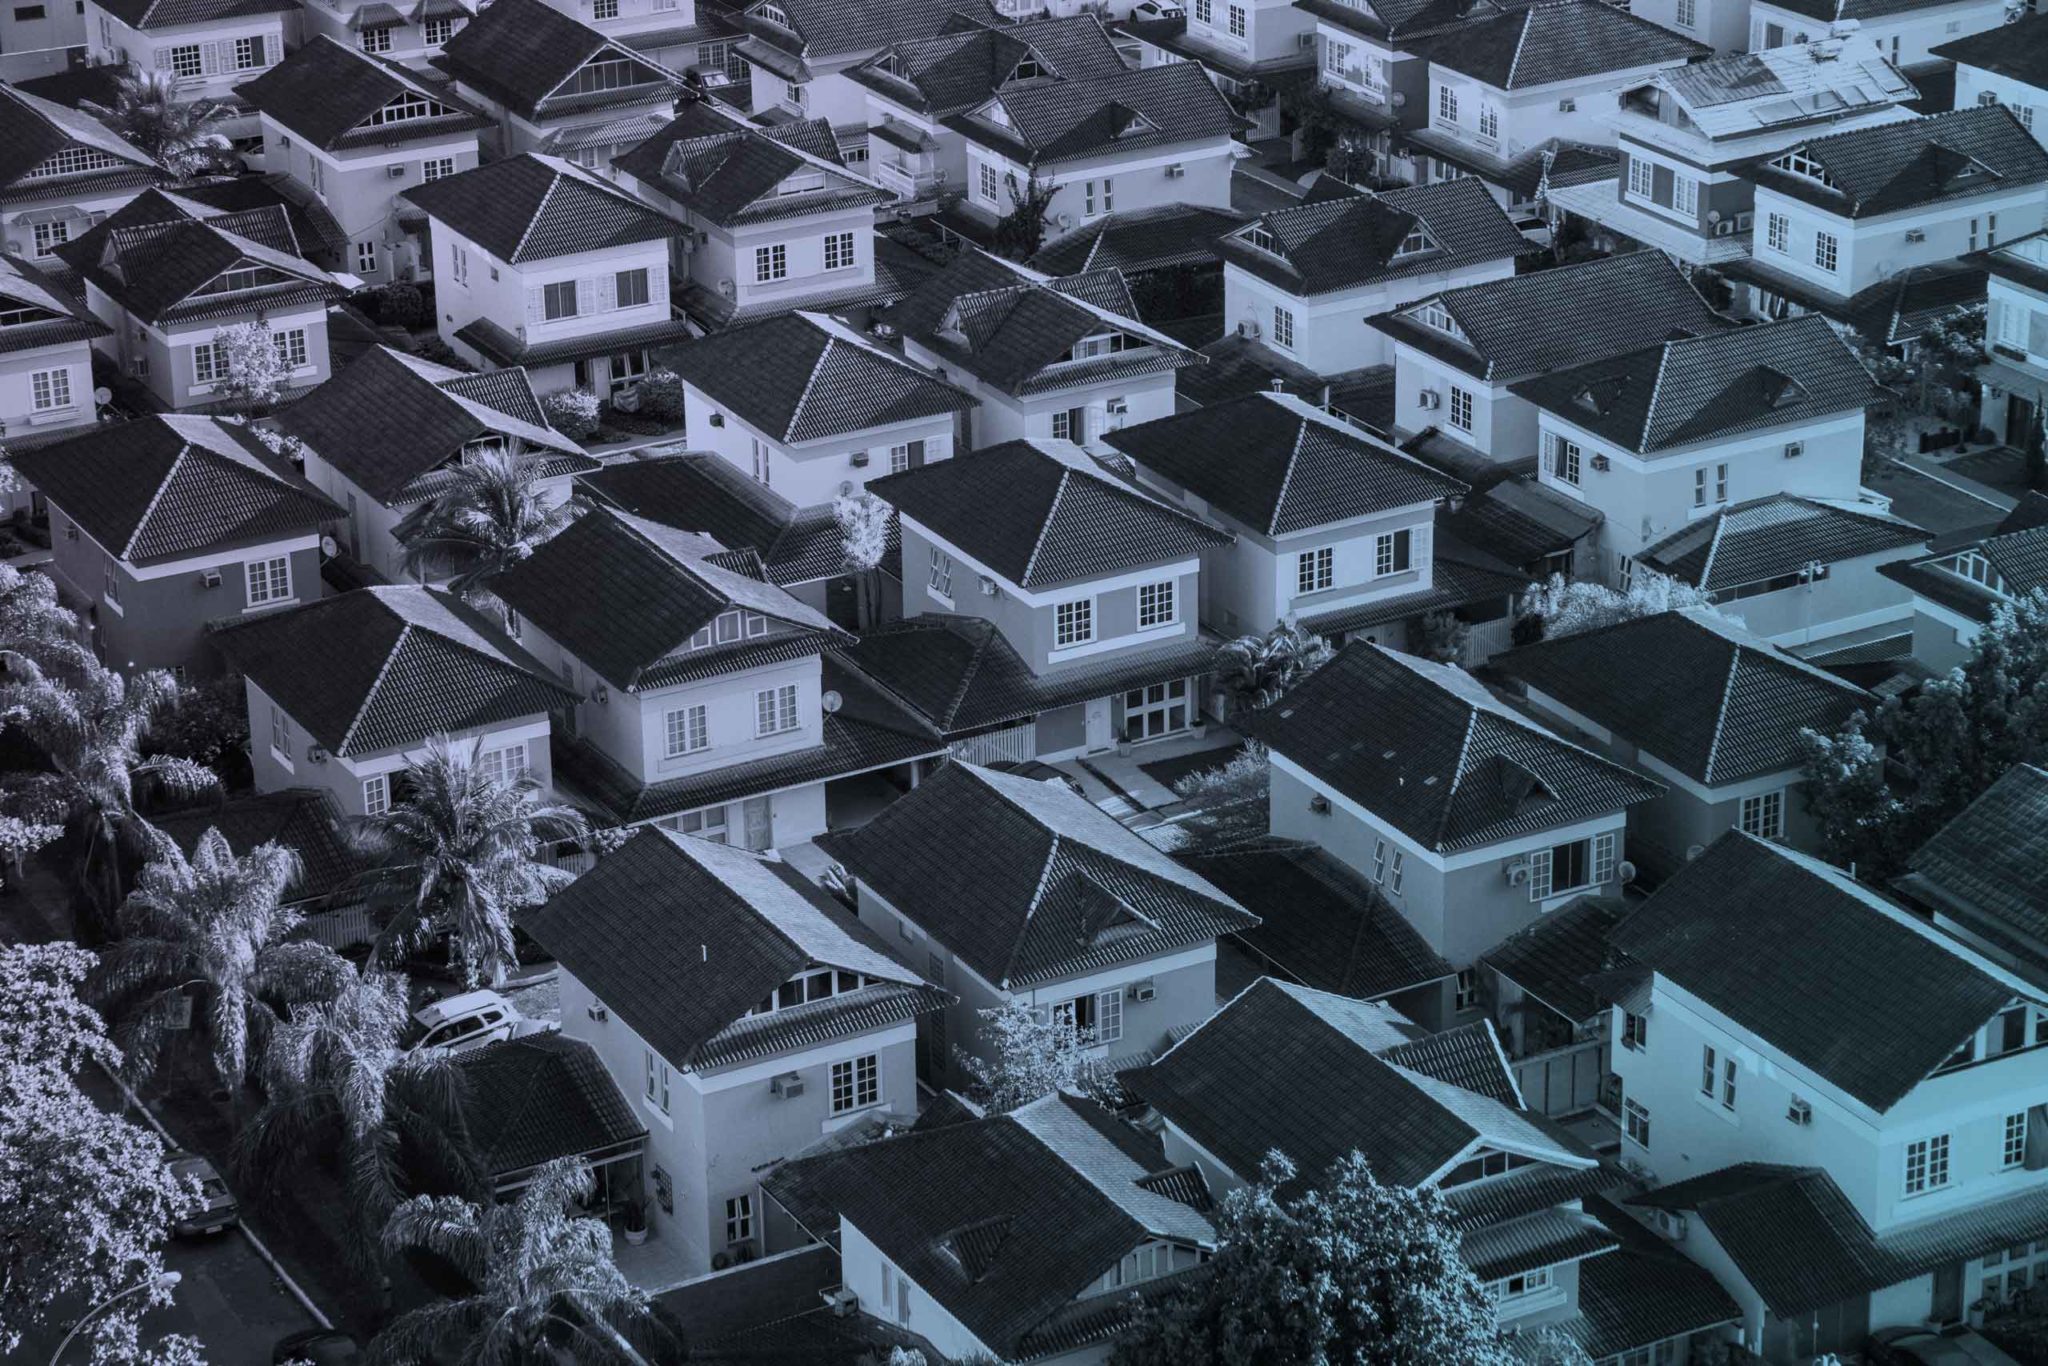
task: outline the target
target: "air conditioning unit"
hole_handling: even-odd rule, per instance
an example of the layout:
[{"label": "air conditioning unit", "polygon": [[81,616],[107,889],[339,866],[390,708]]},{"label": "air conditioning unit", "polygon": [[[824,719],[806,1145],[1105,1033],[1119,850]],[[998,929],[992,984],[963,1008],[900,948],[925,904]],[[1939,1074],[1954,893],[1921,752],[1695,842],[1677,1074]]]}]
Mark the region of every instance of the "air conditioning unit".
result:
[{"label": "air conditioning unit", "polygon": [[820,1291],[824,1302],[835,1317],[850,1317],[859,1309],[859,1295],[846,1286]]},{"label": "air conditioning unit", "polygon": [[1417,396],[1419,406],[1424,409],[1438,409],[1441,405],[1441,396],[1436,390],[1426,389],[1420,391]]},{"label": "air conditioning unit", "polygon": [[1504,866],[1504,877],[1509,886],[1522,886],[1530,877],[1530,862],[1524,858],[1516,858],[1508,861]]},{"label": "air conditioning unit", "polygon": [[601,1003],[592,1002],[586,1009],[586,1013],[591,1020],[602,1023],[608,1019],[608,1009]]},{"label": "air conditioning unit", "polygon": [[1567,113],[1576,112],[1576,102],[1574,98],[1567,97],[1559,100],[1558,106],[1559,112]]},{"label": "air conditioning unit", "polygon": [[1735,220],[1737,232],[1749,232],[1753,226],[1754,216],[1752,212],[1737,213]]},{"label": "air conditioning unit", "polygon": [[1597,472],[1607,472],[1611,467],[1611,458],[1604,454],[1596,454],[1591,457],[1591,468]]},{"label": "air conditioning unit", "polygon": [[1725,237],[1733,234],[1735,230],[1733,220],[1724,219],[1713,224],[1713,235],[1719,237]]},{"label": "air conditioning unit", "polygon": [[1801,1126],[1809,1126],[1812,1122],[1812,1109],[1810,1103],[1802,1098],[1794,1097],[1790,1100],[1786,1117],[1789,1122]]},{"label": "air conditioning unit", "polygon": [[978,586],[981,593],[985,596],[996,597],[999,592],[998,585],[992,577],[986,575],[978,576]]},{"label": "air conditioning unit", "polygon": [[1908,243],[1924,243],[1926,239],[1926,233],[1924,229],[1908,229],[1904,235],[1904,240]]},{"label": "air conditioning unit", "polygon": [[328,751],[323,747],[316,744],[308,745],[306,753],[307,760],[314,764],[321,764],[327,761]]},{"label": "air conditioning unit", "polygon": [[591,689],[590,700],[596,703],[602,704],[608,702],[608,687],[602,683],[598,683]]},{"label": "air conditioning unit", "polygon": [[1261,331],[1259,323],[1252,321],[1242,321],[1237,324],[1237,334],[1241,337],[1252,340],[1260,339]]},{"label": "air conditioning unit", "polygon": [[779,1099],[789,1099],[801,1096],[804,1092],[804,1081],[798,1073],[788,1073],[774,1077],[771,1082],[771,1093]]},{"label": "air conditioning unit", "polygon": [[201,571],[200,580],[203,588],[212,589],[220,587],[222,580],[220,570],[213,568]]},{"label": "air conditioning unit", "polygon": [[1129,992],[1131,999],[1135,1002],[1141,1003],[1153,1001],[1156,996],[1156,986],[1152,980],[1148,979],[1132,985]]},{"label": "air conditioning unit", "polygon": [[1329,798],[1321,794],[1316,794],[1309,797],[1308,808],[1312,814],[1321,815],[1330,815],[1331,805]]},{"label": "air conditioning unit", "polygon": [[77,541],[79,538],[79,532],[76,524],[66,523],[64,530],[65,538],[69,541]]},{"label": "air conditioning unit", "polygon": [[1167,179],[1177,180],[1185,177],[1185,166],[1179,163],[1174,163],[1165,166],[1165,175]]},{"label": "air conditioning unit", "polygon": [[1675,1211],[1656,1209],[1650,1212],[1650,1223],[1659,1234],[1671,1241],[1681,1241],[1685,1235],[1687,1224],[1685,1216]]},{"label": "air conditioning unit", "polygon": [[711,413],[708,420],[708,425],[713,428],[722,428],[726,425],[723,413]]},{"label": "air conditioning unit", "polygon": [[1786,443],[1784,450],[1784,457],[1788,459],[1797,458],[1803,455],[1803,442],[1799,441]]},{"label": "air conditioning unit", "polygon": [[869,464],[870,456],[866,450],[857,450],[850,455],[850,464],[855,468],[865,467]]},{"label": "air conditioning unit", "polygon": [[387,166],[387,178],[394,179],[403,179],[406,174],[406,167],[402,164]]},{"label": "air conditioning unit", "polygon": [[1314,50],[1316,43],[1316,35],[1312,32],[1305,32],[1297,35],[1297,47],[1304,50]]}]

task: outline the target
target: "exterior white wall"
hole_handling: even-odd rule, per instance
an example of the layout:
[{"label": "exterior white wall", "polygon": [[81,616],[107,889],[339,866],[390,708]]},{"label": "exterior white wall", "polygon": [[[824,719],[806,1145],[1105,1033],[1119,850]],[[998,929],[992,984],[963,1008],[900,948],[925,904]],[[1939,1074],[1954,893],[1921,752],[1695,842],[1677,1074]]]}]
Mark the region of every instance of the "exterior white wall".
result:
[{"label": "exterior white wall", "polygon": [[847,484],[856,489],[891,472],[891,451],[914,441],[924,441],[926,463],[951,457],[955,450],[955,415],[946,413],[816,441],[786,444],[760,431],[695,386],[685,384],[685,422],[694,449],[713,451],[738,469],[758,479],[761,470],[756,451],[766,452],[767,485],[802,507],[832,502]]},{"label": "exterior white wall", "polygon": [[[1718,55],[1724,56],[1748,50],[1752,0],[1692,0],[1689,6],[1683,0],[1632,0],[1630,12],[1679,34],[1712,45]],[[1681,7],[1689,10],[1690,22],[1679,23]]]},{"label": "exterior white wall", "polygon": [[[1392,344],[1386,334],[1365,325],[1365,318],[1453,289],[1510,277],[1516,272],[1512,258],[1448,270],[1404,275],[1353,289],[1312,296],[1295,296],[1228,261],[1224,267],[1224,332],[1250,325],[1263,343],[1322,375],[1330,375],[1391,360]],[[1293,315],[1294,345],[1283,345],[1277,335],[1275,309],[1285,309]]]},{"label": "exterior white wall", "polygon": [[[1502,462],[1520,460],[1539,450],[1539,411],[1529,402],[1512,394],[1505,383],[1488,383],[1402,342],[1392,343],[1395,374],[1394,428],[1401,433],[1416,433],[1432,426]],[[1450,392],[1455,387],[1471,395],[1472,425],[1468,432],[1452,427],[1448,421]],[[1433,395],[1433,402],[1423,399],[1425,393]]]},{"label": "exterior white wall", "polygon": [[[287,36],[296,37],[296,10],[290,13],[294,21],[288,34],[286,13],[267,13],[209,23],[156,27],[145,31],[134,29],[92,0],[85,0],[86,45],[95,61],[116,64],[127,62],[144,69],[172,69],[172,51],[197,45],[201,50],[202,72],[197,76],[180,78],[180,98],[228,99],[235,85],[248,80],[284,59]],[[237,39],[262,39],[262,60],[238,66]],[[237,136],[256,132],[252,119],[234,131]]]},{"label": "exterior white wall", "polygon": [[[1614,117],[1620,90],[1646,82],[1662,69],[1682,63],[1654,64],[1601,73],[1580,80],[1555,82],[1508,91],[1501,90],[1436,63],[1429,64],[1428,127],[1436,133],[1452,137],[1481,156],[1511,161],[1555,138],[1599,147],[1615,145]],[[1445,116],[1442,94],[1447,89],[1455,95],[1455,118]],[[1492,135],[1483,132],[1482,111],[1490,112],[1495,122]]]},{"label": "exterior white wall", "polygon": [[[1174,371],[1166,370],[1017,396],[985,384],[972,374],[950,372],[940,357],[910,338],[904,340],[904,354],[912,361],[935,371],[977,400],[968,420],[968,448],[978,449],[1025,437],[1053,439],[1054,414],[1084,409],[1085,436],[1076,442],[1098,452],[1105,449],[1100,439],[1105,431],[1169,416],[1175,412]],[[1121,415],[1111,411],[1117,402],[1126,409]]]},{"label": "exterior white wall", "polygon": [[[1956,86],[1953,107],[1958,109],[1969,108],[1988,102],[2003,104],[2033,133],[2037,141],[2048,145],[2048,92],[2009,76],[1959,62],[1955,68]],[[2037,117],[2045,120],[2037,126]]]},{"label": "exterior white wall", "polygon": [[[1883,54],[1898,66],[1914,66],[1938,59],[1930,57],[1930,49],[1960,37],[1999,27],[2007,21],[2004,0],[1965,0],[1957,3],[1862,19],[1855,35],[1858,41],[1875,40]],[[1781,42],[1791,42],[1802,32],[1817,40],[1826,37],[1828,25],[1803,14],[1760,0],[1750,4],[1749,36],[1752,47],[1772,46],[1768,39],[1782,34]]]},{"label": "exterior white wall", "polygon": [[[1046,211],[1048,242],[1109,213],[1128,213],[1177,203],[1228,209],[1234,142],[1228,138],[1164,148],[1149,148],[1141,155],[1105,155],[1063,161],[1036,171],[1039,183],[1055,189]],[[1007,216],[1013,209],[1007,186],[1025,186],[1032,169],[1011,160],[1000,150],[974,141],[970,136],[965,145],[967,206],[990,220]],[[995,196],[990,197],[982,173],[986,165],[995,175]],[[1111,193],[1103,190],[1105,180],[1111,183]],[[1088,192],[1089,184],[1096,186],[1092,200]]]},{"label": "exterior white wall", "polygon": [[[2042,227],[2048,196],[2038,184],[2002,194],[1984,195],[1904,212],[1850,220],[1761,185],[1755,191],[1754,253],[1759,262],[1843,298],[1911,267],[1944,263],[1966,253],[2026,235]],[[1836,268],[1827,271],[1816,259],[1819,234],[1828,234],[1836,244]],[[1771,224],[1774,218],[1785,220],[1785,249],[1772,246]]]}]

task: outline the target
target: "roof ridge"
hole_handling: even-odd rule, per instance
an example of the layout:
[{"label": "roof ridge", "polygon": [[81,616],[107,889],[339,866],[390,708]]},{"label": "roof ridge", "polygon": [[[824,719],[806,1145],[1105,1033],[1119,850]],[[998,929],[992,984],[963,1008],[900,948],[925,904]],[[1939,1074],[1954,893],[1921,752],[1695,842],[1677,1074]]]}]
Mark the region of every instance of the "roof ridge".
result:
[{"label": "roof ridge", "polygon": [[1275,500],[1274,507],[1267,526],[1264,530],[1268,536],[1276,535],[1287,496],[1309,428],[1309,418],[1297,414],[1297,432]]},{"label": "roof ridge", "polygon": [[1661,392],[1662,383],[1674,349],[1691,338],[1682,338],[1664,342],[1659,349],[1659,362],[1645,409],[1642,428],[1638,434],[1637,450],[1647,450],[1650,437],[1650,431],[1656,417],[1658,397]]},{"label": "roof ridge", "polygon": [[805,408],[829,357],[839,340],[828,332],[823,346],[817,356],[784,430],[779,439],[785,442],[793,441]]},{"label": "roof ridge", "polygon": [[[1025,914],[1016,938],[1011,944],[999,986],[1007,989],[1024,941],[1032,926],[1037,909],[1050,884],[1054,866],[1060,855],[1063,837],[1059,832],[1041,824],[1039,828],[1046,829],[1051,841],[1041,871],[1038,883],[1025,909]],[[1014,810],[1032,820],[1031,814],[1019,807],[991,784],[982,784]]]},{"label": "roof ridge", "polygon": [[1054,520],[1058,514],[1070,481],[1077,472],[1062,462],[1061,479],[1041,525],[1020,577],[1020,586],[1028,587],[1036,563]]},{"label": "roof ridge", "polygon": [[1715,762],[1733,696],[1735,681],[1742,659],[1742,650],[1739,644],[1731,641],[1731,654],[1723,684],[1714,725],[1703,769],[1705,779],[1710,785],[1714,780]]},{"label": "roof ridge", "polygon": [[536,157],[536,161],[551,173],[551,181],[547,190],[522,229],[508,260],[514,262],[519,260],[536,225],[546,212],[563,179],[562,174]]},{"label": "roof ridge", "polygon": [[1510,89],[1514,88],[1515,78],[1533,19],[1535,6],[1522,11],[1520,30],[1507,74],[1505,88]]},{"label": "roof ridge", "polygon": [[377,694],[414,627],[413,623],[394,612],[379,596],[376,600],[381,609],[390,613],[400,621],[400,632],[387,651],[384,659],[349,724],[345,727],[336,749],[337,754],[346,754],[350,742]]},{"label": "roof ridge", "polygon": [[1451,770],[1451,780],[1439,813],[1433,846],[1440,850],[1444,843],[1443,833],[1449,823],[1451,808],[1460,790],[1466,771],[1466,761],[1470,751],[1482,709],[1468,700],[1465,704],[1467,709],[1467,725],[1461,740],[1459,752]]},{"label": "roof ridge", "polygon": [[182,466],[193,445],[189,438],[181,438],[182,444],[178,454],[159,481],[128,539],[119,552],[119,558],[127,559],[148,523],[150,518],[165,495],[170,482]]},{"label": "roof ridge", "polygon": [[1714,523],[1698,582],[1705,584],[1711,581],[1711,575],[1720,540],[1726,527],[1726,509],[1718,509],[1711,515]]}]

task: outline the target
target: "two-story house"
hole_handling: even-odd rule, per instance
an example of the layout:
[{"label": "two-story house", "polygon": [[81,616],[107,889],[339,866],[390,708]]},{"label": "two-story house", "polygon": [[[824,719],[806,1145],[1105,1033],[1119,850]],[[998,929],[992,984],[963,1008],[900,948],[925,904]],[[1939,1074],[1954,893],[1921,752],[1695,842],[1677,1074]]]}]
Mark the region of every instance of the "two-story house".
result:
[{"label": "two-story house", "polygon": [[550,426],[524,373],[515,369],[471,375],[382,347],[372,347],[335,377],[277,415],[276,427],[301,443],[306,478],[346,510],[341,539],[352,557],[374,574],[396,582],[408,578],[398,527],[410,514],[446,490],[464,457],[487,450],[531,457],[530,477],[540,499],[557,504],[568,498],[575,475],[598,468],[596,461]]},{"label": "two-story house", "polygon": [[206,642],[206,623],[268,612],[320,596],[320,534],[340,510],[264,449],[247,428],[204,417],[167,415],[140,418],[11,455],[15,466],[49,503],[53,576],[84,609],[97,651],[109,666],[124,670],[165,669],[196,677],[218,673],[220,660]]},{"label": "two-story house", "polygon": [[1252,119],[1251,137],[1262,139],[1278,135],[1281,118],[1278,91],[1312,83],[1317,62],[1315,17],[1301,7],[1277,0],[1201,0],[1166,12],[1128,13],[1115,24],[1116,33],[1137,46],[1139,66],[1146,68],[1184,63],[1198,64],[1221,91]]},{"label": "two-story house", "polygon": [[1272,707],[1254,714],[1250,727],[1271,751],[1270,823],[1274,835],[1312,841],[1372,880],[1439,954],[1460,970],[1445,1019],[1478,1006],[1476,958],[1499,940],[1576,896],[1622,885],[1628,808],[1662,794],[1665,786],[1549,731],[1498,699],[1464,671],[1361,642],[1349,645]]},{"label": "two-story house", "polygon": [[722,73],[735,80],[744,76],[744,66],[731,52],[741,36],[731,7],[715,3],[699,6],[695,0],[550,0],[555,6],[608,37],[676,72],[696,70],[710,77]]},{"label": "two-story house", "polygon": [[1937,50],[1945,44],[1979,34],[1994,33],[2007,24],[2013,11],[1999,0],[1881,0],[1750,0],[1749,45],[1752,50],[1852,34],[1860,41],[1871,41],[1890,62],[1906,70],[1927,69],[1939,72],[1945,54]]},{"label": "two-story house", "polygon": [[143,151],[85,112],[0,84],[0,121],[12,152],[0,166],[0,221],[8,254],[50,265],[57,249],[150,186],[169,179],[170,175]]},{"label": "two-story house", "polygon": [[1318,88],[1334,106],[1351,137],[1373,156],[1373,167],[1383,178],[1428,180],[1430,175],[1402,175],[1397,132],[1427,125],[1430,63],[1417,46],[1431,36],[1454,31],[1467,22],[1502,12],[1502,6],[1486,0],[1477,5],[1447,4],[1433,0],[1298,0],[1297,6],[1315,20]]},{"label": "two-story house", "polygon": [[903,249],[874,233],[874,210],[891,196],[845,167],[829,125],[821,120],[792,120],[766,129],[748,124],[710,100],[693,100],[682,104],[673,120],[613,162],[627,186],[675,217],[686,229],[672,258],[680,304],[708,331],[800,307],[845,311],[893,302],[907,292],[888,263]]},{"label": "two-story house", "polygon": [[686,425],[697,448],[713,452],[803,507],[824,504],[872,479],[951,458],[963,416],[974,409],[972,396],[926,369],[878,345],[823,314],[798,311],[741,327],[675,349],[667,356],[684,383]]},{"label": "two-story house", "polygon": [[1978,372],[1983,398],[1981,420],[2003,443],[2025,450],[2048,412],[2048,231],[2029,231],[1984,249],[1970,261],[1988,272],[1984,345],[1989,354]]},{"label": "two-story house", "polygon": [[1060,81],[1089,81],[1120,76],[1127,68],[1096,15],[1029,20],[1011,25],[960,24],[947,31],[894,44],[846,73],[846,79],[861,87],[866,104],[870,176],[904,202],[918,203],[964,192],[970,186],[967,136],[950,122],[1009,90]]},{"label": "two-story house", "polygon": [[1652,774],[1667,786],[1663,795],[1630,809],[1628,834],[1632,860],[1656,876],[1665,875],[1730,829],[1817,853],[1820,833],[1808,805],[1799,737],[1804,727],[1831,736],[1856,712],[1877,704],[1865,690],[1769,645],[1711,610],[1663,613],[1523,647],[1493,658],[1492,667],[1525,689],[1530,710],[1547,722],[1588,738],[1610,757]]},{"label": "two-story house", "polygon": [[[1476,178],[1374,193],[1351,192],[1327,177],[1305,203],[1262,213],[1249,224],[1221,238],[1216,249],[1224,262],[1224,328],[1272,347],[1278,354],[1320,374],[1332,375],[1388,361],[1391,349],[1382,334],[1364,324],[1367,318],[1443,290],[1513,276],[1517,258],[1533,250]],[[1448,425],[1457,428],[1462,413],[1446,412]]]},{"label": "two-story house", "polygon": [[169,410],[231,404],[229,355],[220,335],[225,328],[256,322],[268,327],[284,369],[279,388],[286,393],[319,385],[330,373],[326,309],[347,292],[334,275],[308,261],[283,201],[228,211],[172,191],[151,189],[58,251],[59,258],[84,278],[86,307],[111,331],[95,345],[126,374],[138,379]]},{"label": "two-story house", "polygon": [[667,1261],[679,1275],[698,1275],[765,1248],[759,1175],[764,1167],[880,1112],[911,1118],[919,1109],[914,1060],[916,1020],[948,999],[885,950],[871,933],[784,863],[663,830],[641,830],[545,904],[521,914],[519,925],[561,963],[563,1033],[592,1047],[647,1129],[641,1199],[653,1239],[674,1245]]},{"label": "two-story house", "polygon": [[1105,432],[1175,412],[1175,370],[1204,363],[1200,354],[1138,320],[1139,309],[1122,274],[1113,270],[1052,279],[971,248],[886,313],[885,322],[903,338],[905,356],[961,387],[977,401],[969,421],[969,445],[977,449],[1020,439],[1052,439],[1100,449]]},{"label": "two-story house", "polygon": [[210,638],[245,681],[255,787],[259,793],[304,786],[326,790],[346,817],[377,815],[390,810],[403,769],[426,754],[430,740],[446,740],[456,757],[502,779],[528,775],[545,791],[551,787],[550,716],[574,697],[496,624],[446,590],[414,585],[367,587],[245,620],[215,625]]},{"label": "two-story house", "polygon": [[2012,767],[1909,857],[1908,871],[1892,883],[1899,894],[1928,911],[1940,927],[1963,938],[1991,958],[2037,980],[2048,967],[2048,867],[2048,821],[2048,770],[2021,762]]},{"label": "two-story house", "polygon": [[[2005,105],[2040,140],[2048,141],[2048,16],[2025,14],[2013,21],[1989,27],[1943,43],[1930,50],[1930,57],[1954,63],[1953,108],[1960,109],[1995,103]],[[2037,115],[2045,120],[2037,127]]]},{"label": "two-story house", "polygon": [[401,5],[382,0],[302,0],[301,28],[306,46],[326,37],[347,47],[423,70],[459,29],[468,24],[479,12],[474,0],[423,0]]},{"label": "two-story house", "polygon": [[1658,344],[1678,334],[1705,334],[1729,325],[1705,303],[1684,274],[1663,253],[1643,250],[1445,290],[1367,320],[1391,340],[1395,373],[1394,430],[1404,436],[1436,428],[1498,462],[1518,462],[1539,448],[1538,410],[1510,390],[1514,383]]},{"label": "two-story house", "polygon": [[2039,230],[2048,194],[2048,154],[2007,108],[1972,106],[1907,122],[1879,125],[1807,141],[1742,172],[1753,186],[1757,230],[1752,257],[1727,266],[1729,276],[1748,285],[1748,312],[1760,318],[1783,317],[1790,311],[1815,311],[1854,325],[1869,290],[1882,290],[1901,273],[1923,265],[1982,272],[1973,262],[1951,265],[1957,258]]},{"label": "two-story house", "polygon": [[1182,734],[1202,723],[1202,681],[1216,658],[1198,625],[1203,551],[1229,542],[1229,534],[1117,478],[1072,443],[1038,440],[1010,443],[874,480],[868,490],[896,508],[901,527],[907,621],[868,632],[847,654],[859,668],[914,707],[968,755],[982,761],[1073,755]]},{"label": "two-story house", "polygon": [[670,241],[684,230],[681,224],[575,164],[528,152],[405,190],[404,198],[426,214],[431,238],[440,336],[460,357],[483,368],[521,366],[541,393],[576,387],[605,397],[647,376],[651,347],[690,336],[686,322],[674,316],[669,289]]},{"label": "two-story house", "polygon": [[1970,656],[1985,625],[2013,600],[2048,586],[2048,496],[2032,492],[2005,519],[1987,533],[1921,556],[1884,563],[1878,572],[1911,592],[1912,657],[1932,671],[1946,671]]},{"label": "two-story house", "polygon": [[369,284],[421,277],[431,273],[431,251],[419,232],[425,221],[398,198],[405,189],[475,168],[479,158],[478,135],[491,121],[394,61],[320,35],[237,91],[261,119],[265,166],[319,203],[339,223],[349,245],[342,268]]},{"label": "two-story house", "polygon": [[680,75],[620,41],[538,0],[496,0],[454,34],[431,64],[454,80],[457,94],[482,109],[498,123],[487,149],[500,158],[538,150],[566,157],[592,167],[603,166],[666,121],[686,83]]},{"label": "two-story house", "polygon": [[[2048,1049],[2048,1014],[2041,989],[1818,860],[1734,831],[1686,866],[1613,932],[1616,946],[1652,973],[1642,1047],[1615,1050],[1624,1114],[1624,1156],[1659,1187],[1631,1199],[1684,1252],[1710,1270],[1741,1306],[1743,1346],[1777,1364],[1859,1349],[1870,1332],[1890,1326],[1961,1323],[1982,1301],[2001,1299],[2036,1269],[2030,1243],[2048,1234]],[[1844,1046],[1881,1038],[1883,1047]]]},{"label": "two-story house", "polygon": [[[0,437],[15,452],[96,420],[91,364],[93,342],[112,330],[89,313],[68,291],[32,264],[15,255],[0,255]],[[20,499],[10,494],[0,496],[0,509]]]},{"label": "two-story house", "polygon": [[200,0],[196,3],[168,3],[164,0],[83,0],[87,51],[94,64],[129,65],[176,76],[180,98],[214,100],[236,114],[218,130],[238,139],[252,139],[260,130],[236,94],[236,84],[283,60],[288,40],[297,39],[300,7],[291,0]]},{"label": "two-story house", "polygon": [[1748,256],[1755,219],[1754,185],[1737,173],[1750,163],[1774,157],[1815,136],[1913,118],[1903,104],[1918,92],[1872,44],[1846,37],[1764,50],[1667,70],[1619,92],[1615,121],[1621,163],[1617,177],[1554,188],[1549,204],[1691,264],[1722,265]]},{"label": "two-story house", "polygon": [[1017,1002],[1072,1025],[1090,1056],[1112,1062],[1154,1055],[1179,1031],[1207,1019],[1216,1006],[1216,939],[1258,921],[1238,903],[1064,786],[954,761],[859,829],[832,833],[818,842],[854,886],[861,922],[958,998],[945,1014],[926,1020],[919,1074],[934,1088],[966,1081],[959,1054],[987,1060],[996,1051],[979,1013]]},{"label": "two-story house", "polygon": [[709,537],[602,507],[588,512],[492,584],[512,612],[519,636],[579,697],[560,719],[558,778],[623,823],[657,822],[673,830],[763,850],[792,844],[824,832],[830,820],[828,784],[894,769],[905,787],[915,778],[908,767],[943,750],[931,731],[843,678],[822,656],[842,633],[821,614],[769,582],[753,549],[728,550]]}]

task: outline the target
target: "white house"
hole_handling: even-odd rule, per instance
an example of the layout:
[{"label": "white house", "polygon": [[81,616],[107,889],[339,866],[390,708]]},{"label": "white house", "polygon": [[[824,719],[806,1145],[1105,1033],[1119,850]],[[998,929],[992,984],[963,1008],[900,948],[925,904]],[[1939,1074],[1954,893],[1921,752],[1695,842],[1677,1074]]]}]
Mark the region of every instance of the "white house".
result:
[{"label": "white house", "polygon": [[85,42],[90,59],[97,64],[127,65],[176,76],[181,98],[215,100],[234,114],[220,130],[237,139],[250,139],[259,132],[256,121],[245,113],[233,87],[284,58],[287,42],[297,40],[299,6],[290,0],[204,0],[194,5],[156,0],[80,0],[86,29]]},{"label": "white house", "polygon": [[[2005,104],[2038,139],[2048,140],[2048,80],[2048,17],[2028,14],[2008,23],[1986,28],[1943,43],[1931,50],[1930,56],[1955,63],[1954,108],[1961,109],[1989,103]],[[2044,117],[2044,123],[2036,129],[2036,115]]]},{"label": "white house", "polygon": [[149,186],[170,178],[146,153],[85,113],[0,83],[0,119],[21,148],[0,183],[0,217],[7,253],[49,265],[58,247],[80,235]]},{"label": "white house", "polygon": [[1951,41],[1997,29],[2008,22],[2009,7],[2000,0],[1913,0],[1909,3],[1866,0],[1750,0],[1749,43],[1752,50],[1806,42],[1853,32],[1858,40],[1874,41],[1881,53],[1897,67],[1914,68],[1938,64],[1944,55],[1934,50]]}]

